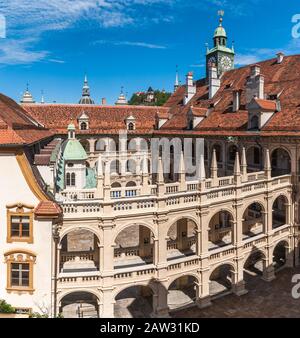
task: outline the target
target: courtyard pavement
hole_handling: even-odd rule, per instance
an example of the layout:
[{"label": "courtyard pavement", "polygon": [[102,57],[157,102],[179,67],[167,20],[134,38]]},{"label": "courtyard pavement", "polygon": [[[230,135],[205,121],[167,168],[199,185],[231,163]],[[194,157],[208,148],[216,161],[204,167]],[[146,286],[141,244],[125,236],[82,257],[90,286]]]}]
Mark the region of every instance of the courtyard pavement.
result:
[{"label": "courtyard pavement", "polygon": [[294,269],[284,269],[276,274],[276,279],[269,283],[256,276],[251,278],[247,281],[246,286],[249,292],[245,295],[241,297],[230,295],[218,299],[213,301],[212,306],[205,309],[200,309],[195,307],[180,311],[171,313],[171,317],[176,318],[300,318],[300,299],[296,300],[291,296],[292,289],[294,285],[291,281],[294,274],[300,274],[300,268]]}]

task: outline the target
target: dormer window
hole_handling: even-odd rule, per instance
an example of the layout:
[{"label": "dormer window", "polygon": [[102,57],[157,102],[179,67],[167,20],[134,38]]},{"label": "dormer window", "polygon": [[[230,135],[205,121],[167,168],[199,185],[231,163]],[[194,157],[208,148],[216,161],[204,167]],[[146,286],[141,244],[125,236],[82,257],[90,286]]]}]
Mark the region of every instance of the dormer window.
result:
[{"label": "dormer window", "polygon": [[136,128],[136,121],[135,117],[131,116],[129,116],[126,120],[126,124],[128,132],[129,131],[134,131]]},{"label": "dormer window", "polygon": [[83,131],[85,131],[89,129],[89,117],[84,111],[78,118],[79,129]]}]

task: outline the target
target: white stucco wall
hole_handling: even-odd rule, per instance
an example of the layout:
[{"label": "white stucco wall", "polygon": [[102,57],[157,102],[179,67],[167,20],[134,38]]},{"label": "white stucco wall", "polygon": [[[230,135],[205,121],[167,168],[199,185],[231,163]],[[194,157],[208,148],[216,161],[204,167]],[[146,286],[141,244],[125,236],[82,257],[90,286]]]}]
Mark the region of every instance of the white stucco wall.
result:
[{"label": "white stucco wall", "polygon": [[39,166],[37,167],[42,177],[46,184],[50,186],[52,188],[54,187],[54,183],[53,172],[52,168],[49,166]]},{"label": "white stucco wall", "polygon": [[[28,186],[16,159],[14,155],[0,154],[0,299],[4,299],[9,303],[15,307],[20,307],[31,308],[35,312],[41,312],[40,307],[45,307],[50,309],[51,303],[51,232],[51,221],[38,221],[34,220],[33,227],[33,232],[34,240],[33,244],[21,243],[6,243],[7,231],[6,206],[17,203],[22,203],[28,205],[37,206],[39,202]],[[4,260],[4,253],[16,249],[25,249],[36,253],[36,262],[34,265],[33,286],[35,290],[32,295],[25,293],[20,294],[16,293],[9,293],[6,291],[7,275],[7,266]]]}]

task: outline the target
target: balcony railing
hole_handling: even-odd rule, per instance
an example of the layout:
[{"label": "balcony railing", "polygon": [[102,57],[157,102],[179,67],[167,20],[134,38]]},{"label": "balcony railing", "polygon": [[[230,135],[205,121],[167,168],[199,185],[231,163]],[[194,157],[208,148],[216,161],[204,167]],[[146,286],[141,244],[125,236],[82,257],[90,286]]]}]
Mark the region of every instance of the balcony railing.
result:
[{"label": "balcony railing", "polygon": [[[103,193],[98,195],[97,189],[89,190],[72,191],[66,190],[59,194],[62,207],[64,211],[64,216],[80,214],[83,217],[94,213],[98,215],[102,213],[105,207],[110,206],[112,212],[116,213],[131,212],[136,213],[143,212],[152,212],[157,209],[163,200],[167,209],[178,209],[178,206],[187,207],[197,207],[199,203],[206,204],[230,201],[236,198],[237,188],[241,198],[265,193],[267,189],[274,191],[288,188],[291,184],[291,175],[272,178],[267,182],[264,172],[247,174],[238,188],[236,185],[233,177],[219,178],[215,180],[209,179],[203,182],[195,181],[187,181],[184,186],[185,188],[181,189],[182,185],[178,183],[174,183],[164,184],[163,189],[161,186],[151,185],[123,188],[111,188],[109,191],[109,198],[105,197],[108,194]],[[98,198],[101,194],[104,197]],[[162,195],[160,191],[164,191]]]}]

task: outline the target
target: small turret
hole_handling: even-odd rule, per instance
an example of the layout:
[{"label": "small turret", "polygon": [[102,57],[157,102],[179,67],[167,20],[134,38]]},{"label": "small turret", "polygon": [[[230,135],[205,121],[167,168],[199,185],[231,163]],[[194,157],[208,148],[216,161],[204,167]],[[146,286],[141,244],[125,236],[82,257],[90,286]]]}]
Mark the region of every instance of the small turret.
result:
[{"label": "small turret", "polygon": [[90,92],[90,88],[88,84],[88,79],[86,74],[85,76],[84,83],[82,91],[82,96],[79,102],[79,104],[81,104],[94,105],[95,103],[93,99],[91,97]]},{"label": "small turret", "polygon": [[35,100],[34,100],[32,95],[29,90],[29,84],[27,83],[26,91],[24,93],[20,102],[22,104],[31,104],[35,103]]}]

